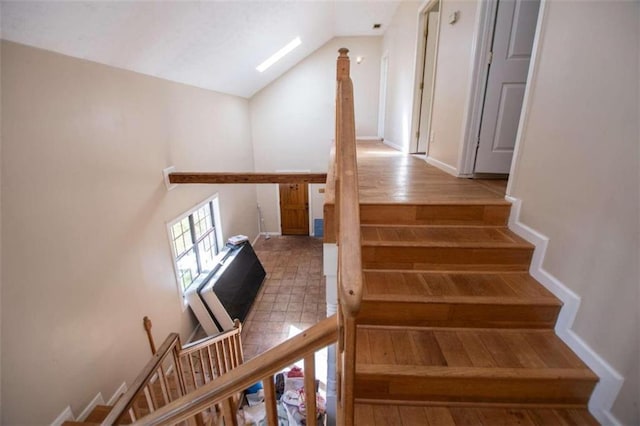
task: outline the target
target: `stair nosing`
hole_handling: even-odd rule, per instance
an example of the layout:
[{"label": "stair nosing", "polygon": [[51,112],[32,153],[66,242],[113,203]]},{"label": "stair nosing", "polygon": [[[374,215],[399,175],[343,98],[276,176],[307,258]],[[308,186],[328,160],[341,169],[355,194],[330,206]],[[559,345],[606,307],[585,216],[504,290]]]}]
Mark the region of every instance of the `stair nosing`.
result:
[{"label": "stair nosing", "polygon": [[562,302],[555,297],[517,297],[495,296],[476,296],[472,295],[466,296],[431,296],[407,295],[399,293],[382,295],[368,293],[363,294],[363,302],[378,302],[405,303],[453,304],[470,304],[470,303],[482,305],[494,304],[501,305],[511,305],[558,306],[562,306]]},{"label": "stair nosing", "polygon": [[545,367],[537,368],[489,367],[428,366],[407,364],[376,364],[357,362],[355,376],[366,375],[404,377],[418,376],[428,378],[481,378],[510,379],[514,378],[533,379],[569,379],[589,381],[597,381],[598,377],[587,366],[570,368],[553,368]]}]

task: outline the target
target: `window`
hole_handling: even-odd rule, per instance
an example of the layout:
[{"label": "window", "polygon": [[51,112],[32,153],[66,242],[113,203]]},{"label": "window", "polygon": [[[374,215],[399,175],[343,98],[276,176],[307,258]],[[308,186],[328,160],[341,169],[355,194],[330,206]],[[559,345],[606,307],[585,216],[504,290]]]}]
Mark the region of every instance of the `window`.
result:
[{"label": "window", "polygon": [[222,237],[219,227],[220,220],[218,200],[216,195],[170,223],[167,227],[174,257],[176,275],[181,293],[183,297],[188,288],[195,284],[199,284],[206,280],[222,256],[221,249],[223,248]]}]

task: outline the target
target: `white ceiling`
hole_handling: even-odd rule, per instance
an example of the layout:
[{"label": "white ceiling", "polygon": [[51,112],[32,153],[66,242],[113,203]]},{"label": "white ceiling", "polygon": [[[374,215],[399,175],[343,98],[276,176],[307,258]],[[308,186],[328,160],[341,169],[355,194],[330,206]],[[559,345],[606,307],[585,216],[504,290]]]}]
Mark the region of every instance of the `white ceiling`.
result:
[{"label": "white ceiling", "polygon": [[[153,2],[131,1],[127,2],[111,1],[1,1],[0,6],[2,38],[12,41],[195,86],[246,97],[251,96],[335,36],[382,35],[400,1],[370,1],[157,1]],[[260,74],[255,67],[297,36],[301,37],[302,45],[265,72]],[[372,30],[373,23],[382,23],[382,30]]]}]

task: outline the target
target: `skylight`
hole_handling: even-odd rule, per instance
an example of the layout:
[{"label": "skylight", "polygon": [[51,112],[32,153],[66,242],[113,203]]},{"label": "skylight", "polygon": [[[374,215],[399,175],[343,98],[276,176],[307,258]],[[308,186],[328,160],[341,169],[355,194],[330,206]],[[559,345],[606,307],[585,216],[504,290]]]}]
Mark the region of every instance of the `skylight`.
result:
[{"label": "skylight", "polygon": [[297,37],[294,39],[258,66],[256,68],[259,72],[263,72],[275,63],[293,50],[301,44],[301,40],[300,37]]}]

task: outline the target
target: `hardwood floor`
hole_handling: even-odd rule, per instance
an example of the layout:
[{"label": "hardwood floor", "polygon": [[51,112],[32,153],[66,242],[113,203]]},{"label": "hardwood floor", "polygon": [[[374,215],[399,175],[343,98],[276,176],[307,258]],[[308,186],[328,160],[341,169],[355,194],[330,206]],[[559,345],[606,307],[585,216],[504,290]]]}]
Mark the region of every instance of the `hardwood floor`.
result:
[{"label": "hardwood floor", "polygon": [[357,318],[356,355],[356,424],[371,425],[570,425],[597,424],[586,407],[598,377],[555,335],[554,328],[561,306],[560,301],[528,274],[534,247],[507,228],[510,204],[504,200],[505,181],[476,181],[452,177],[414,157],[400,153],[379,143],[358,142],[358,151],[364,292],[363,301]]}]

